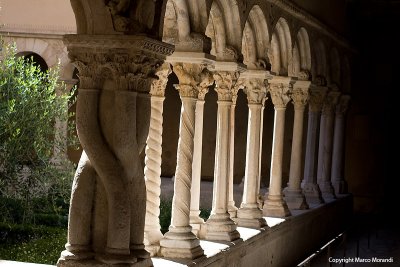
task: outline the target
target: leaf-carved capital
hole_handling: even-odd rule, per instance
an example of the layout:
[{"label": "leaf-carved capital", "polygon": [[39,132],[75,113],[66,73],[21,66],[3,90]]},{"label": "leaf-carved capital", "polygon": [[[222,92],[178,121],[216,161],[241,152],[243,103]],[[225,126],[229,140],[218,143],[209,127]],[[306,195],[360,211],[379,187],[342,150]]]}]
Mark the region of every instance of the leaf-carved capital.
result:
[{"label": "leaf-carved capital", "polygon": [[150,91],[151,96],[162,96],[162,98],[165,94],[165,89],[168,81],[168,77],[172,71],[169,63],[164,63],[154,74],[158,77],[153,80]]},{"label": "leaf-carved capital", "polygon": [[211,74],[208,70],[206,64],[188,63],[174,63],[173,68],[174,72],[177,76],[179,80],[179,84],[174,87],[179,90],[180,95],[186,97],[192,97],[196,98],[199,97],[204,99],[205,95],[208,91],[208,87],[213,84],[213,79]]},{"label": "leaf-carved capital", "polygon": [[336,106],[336,115],[343,116],[347,111],[349,107],[351,97],[348,95],[342,95],[339,100]]},{"label": "leaf-carved capital", "polygon": [[240,88],[238,87],[240,86],[236,86],[238,82],[240,73],[237,71],[218,71],[213,73],[213,76],[215,80],[216,85],[215,90],[217,92],[218,96],[218,100],[223,101],[232,101],[233,96],[238,94],[237,93]]},{"label": "leaf-carved capital", "polygon": [[328,90],[326,87],[315,87],[310,89],[309,104],[309,110],[312,112],[321,112],[324,101],[325,98]]},{"label": "leaf-carved capital", "polygon": [[265,80],[260,78],[254,78],[250,79],[246,79],[245,84],[245,90],[244,90],[247,96],[248,103],[251,104],[261,104],[266,98],[267,89],[266,87]]},{"label": "leaf-carved capital", "polygon": [[338,103],[340,95],[340,92],[334,91],[332,91],[327,94],[323,104],[322,110],[322,114],[326,116],[330,116],[333,115],[337,102]]},{"label": "leaf-carved capital", "polygon": [[285,83],[270,83],[269,88],[269,92],[271,96],[271,99],[276,109],[282,109],[286,108],[287,105],[291,99],[292,85],[291,83],[283,84]]}]

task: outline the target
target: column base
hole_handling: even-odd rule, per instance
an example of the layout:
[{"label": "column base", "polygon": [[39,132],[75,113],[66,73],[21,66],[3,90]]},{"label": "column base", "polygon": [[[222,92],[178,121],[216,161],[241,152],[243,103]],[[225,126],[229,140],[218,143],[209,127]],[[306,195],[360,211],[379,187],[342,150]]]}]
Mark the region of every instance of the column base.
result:
[{"label": "column base", "polygon": [[196,237],[200,238],[199,233],[201,229],[201,227],[204,223],[204,220],[198,216],[190,216],[190,225],[192,228],[192,232]]},{"label": "column base", "polygon": [[319,183],[319,185],[321,192],[322,198],[326,201],[324,202],[336,199],[336,197],[333,186],[332,185],[330,182],[321,182],[323,183]]},{"label": "column base", "polygon": [[278,218],[287,217],[291,215],[291,214],[288,207],[286,203],[281,196],[272,196],[268,195],[265,201],[263,209],[263,214],[264,216],[275,217],[280,217]]},{"label": "column base", "polygon": [[347,182],[343,180],[336,180],[332,182],[333,187],[336,194],[344,194],[348,193],[347,186]]},{"label": "column base", "polygon": [[303,193],[306,198],[307,203],[315,205],[324,203],[324,199],[322,197],[320,189],[318,185],[319,184],[310,183],[306,183],[302,185]]},{"label": "column base", "polygon": [[283,190],[284,194],[284,198],[289,208],[289,209],[300,210],[308,209],[309,207],[307,203],[306,199],[301,190],[294,190],[287,187]]},{"label": "column base", "polygon": [[237,226],[234,221],[230,219],[230,215],[227,213],[225,214],[214,214],[210,216],[205,225],[206,229],[205,235],[205,239],[209,240],[220,241],[232,241],[240,239],[240,233],[236,230]]},{"label": "column base", "polygon": [[[262,210],[261,210],[257,207],[255,208],[240,208],[237,213],[237,218],[234,219],[238,226],[251,228],[258,229],[265,227],[267,224],[265,220],[262,216]],[[258,205],[258,203],[254,205]]]},{"label": "column base", "polygon": [[146,251],[150,254],[151,257],[157,256],[159,254],[159,250],[160,248],[159,241],[164,237],[159,229],[152,231],[152,230],[144,232],[144,243]]},{"label": "column base", "polygon": [[109,267],[117,265],[123,267],[150,267],[154,265],[149,257],[144,259],[140,258],[136,258],[131,255],[105,254],[100,254],[94,255],[94,253],[91,253],[91,258],[84,258],[80,255],[75,254],[68,251],[63,251],[60,258],[57,263],[57,267]]},{"label": "column base", "polygon": [[230,215],[231,220],[232,218],[236,218],[237,217],[237,213],[238,209],[235,205],[234,202],[232,203],[228,203],[228,212]]},{"label": "column base", "polygon": [[160,251],[162,256],[169,258],[178,258],[195,259],[200,257],[204,255],[204,252],[200,245],[199,239],[191,232],[184,232],[182,233],[170,231],[165,234],[163,239],[160,240],[160,244],[161,248]]}]

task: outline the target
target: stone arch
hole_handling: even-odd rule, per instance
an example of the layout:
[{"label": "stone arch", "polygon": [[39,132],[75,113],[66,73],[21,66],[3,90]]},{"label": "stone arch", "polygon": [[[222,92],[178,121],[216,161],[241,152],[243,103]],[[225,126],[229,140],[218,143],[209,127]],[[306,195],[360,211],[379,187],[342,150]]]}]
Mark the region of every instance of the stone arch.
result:
[{"label": "stone arch", "polygon": [[341,66],[340,57],[338,51],[336,48],[337,47],[332,47],[329,54],[330,58],[330,62],[329,66],[330,72],[328,78],[329,76],[328,82],[331,83],[335,83],[339,85],[341,84],[341,71],[340,64]]},{"label": "stone arch", "polygon": [[206,35],[212,39],[212,45],[211,54],[215,55],[218,60],[238,61],[242,61],[241,48],[241,29],[240,16],[237,2],[234,0],[214,0],[211,6],[208,24],[206,30]]},{"label": "stone arch", "polygon": [[163,31],[162,35],[163,37],[163,41],[173,44],[177,43],[179,40],[183,40],[189,37],[191,31],[190,28],[189,14],[185,0],[168,0],[166,4],[166,8],[163,25]]},{"label": "stone arch", "polygon": [[326,47],[324,43],[320,38],[316,43],[314,47],[314,51],[315,65],[314,70],[315,68],[315,75],[313,75],[313,80],[315,80],[319,77],[323,77],[325,79],[329,78],[328,77],[328,70],[326,54]]},{"label": "stone arch", "polygon": [[242,53],[244,57],[244,62],[248,67],[250,69],[258,69],[258,68],[270,70],[270,65],[269,60],[267,56],[269,45],[269,32],[268,25],[265,18],[264,13],[258,5],[254,5],[251,9],[245,24],[242,36]]},{"label": "stone arch", "polygon": [[277,22],[274,29],[272,36],[271,43],[271,50],[270,57],[272,66],[271,69],[275,74],[284,75],[292,75],[292,43],[290,30],[287,21],[281,17]]},{"label": "stone arch", "polygon": [[46,72],[49,68],[46,62],[41,56],[36,53],[28,51],[23,51],[25,52],[20,52],[15,56],[19,57],[21,56],[25,58],[26,59],[31,60],[35,65],[39,67],[42,72]]},{"label": "stone arch", "polygon": [[301,27],[297,34],[297,42],[299,47],[300,57],[300,65],[302,70],[307,71],[311,71],[311,64],[312,64],[309,37],[307,32],[305,28]]}]

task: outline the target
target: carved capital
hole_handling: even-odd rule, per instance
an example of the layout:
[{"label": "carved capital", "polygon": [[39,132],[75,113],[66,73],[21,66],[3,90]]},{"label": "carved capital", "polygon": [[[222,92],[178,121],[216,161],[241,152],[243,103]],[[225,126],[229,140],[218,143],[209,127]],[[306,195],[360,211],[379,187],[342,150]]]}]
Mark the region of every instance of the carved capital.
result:
[{"label": "carved capital", "polygon": [[208,70],[206,64],[180,63],[173,63],[173,69],[179,80],[179,84],[174,87],[179,90],[180,95],[183,97],[192,97],[196,98],[199,97],[204,99],[205,95],[208,91],[208,87],[213,84],[213,78],[211,74]]},{"label": "carved capital", "polygon": [[341,116],[342,116],[347,112],[349,105],[351,97],[348,95],[342,95],[339,100],[336,106],[336,115]]},{"label": "carved capital", "polygon": [[323,115],[328,116],[332,115],[338,102],[340,96],[340,92],[332,91],[327,94],[323,104],[322,113]]},{"label": "carved capital", "polygon": [[265,84],[265,80],[261,78],[257,79],[258,78],[254,78],[252,79],[246,79],[245,82],[245,90],[244,90],[247,96],[248,103],[251,104],[260,104],[264,101],[266,97],[267,89]]},{"label": "carved capital", "polygon": [[168,81],[168,77],[172,71],[169,63],[165,63],[156,71],[155,75],[159,78],[158,79],[154,79],[151,86],[150,93],[153,96],[164,96],[165,94],[165,89]]},{"label": "carved capital", "polygon": [[316,86],[312,86],[309,93],[310,93],[309,100],[309,108],[310,112],[321,112],[322,108],[328,89],[327,87]]},{"label": "carved capital", "polygon": [[290,78],[288,77],[280,77],[276,76],[270,81],[269,86],[269,92],[271,96],[271,99],[276,109],[282,109],[286,108],[286,106],[291,99],[291,94],[293,89],[293,85]]},{"label": "carved capital", "polygon": [[300,108],[304,108],[308,102],[309,98],[309,94],[311,82],[309,81],[296,81],[293,87],[293,89],[291,97],[292,98],[295,109]]},{"label": "carved capital", "polygon": [[238,86],[240,85],[236,86],[238,82],[240,73],[237,71],[220,71],[212,73],[215,80],[216,84],[215,91],[217,92],[219,101],[232,101],[233,95],[237,95],[237,91],[241,88]]}]

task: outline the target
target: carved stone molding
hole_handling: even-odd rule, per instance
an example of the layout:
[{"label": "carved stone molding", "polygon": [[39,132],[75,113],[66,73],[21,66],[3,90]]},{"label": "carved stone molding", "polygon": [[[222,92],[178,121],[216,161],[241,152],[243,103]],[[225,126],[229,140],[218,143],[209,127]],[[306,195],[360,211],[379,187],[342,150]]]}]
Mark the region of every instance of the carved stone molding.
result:
[{"label": "carved stone molding", "polygon": [[327,87],[317,86],[312,86],[310,89],[309,94],[310,92],[309,101],[309,110],[312,112],[321,112],[322,108],[328,89]]},{"label": "carved stone molding", "polygon": [[216,83],[215,91],[217,92],[219,101],[232,101],[233,96],[234,94],[234,90],[236,90],[236,95],[239,88],[240,87],[235,87],[239,79],[240,72],[236,71],[217,71],[212,73]]},{"label": "carved stone molding", "polygon": [[211,74],[207,68],[206,64],[179,63],[178,63],[173,63],[173,69],[179,80],[179,84],[173,86],[179,91],[181,97],[190,97],[204,99],[205,95],[208,91],[208,87],[213,84],[213,78]]},{"label": "carved stone molding", "polygon": [[336,106],[336,115],[342,115],[342,116],[347,112],[351,98],[349,95],[342,95],[339,100]]}]

